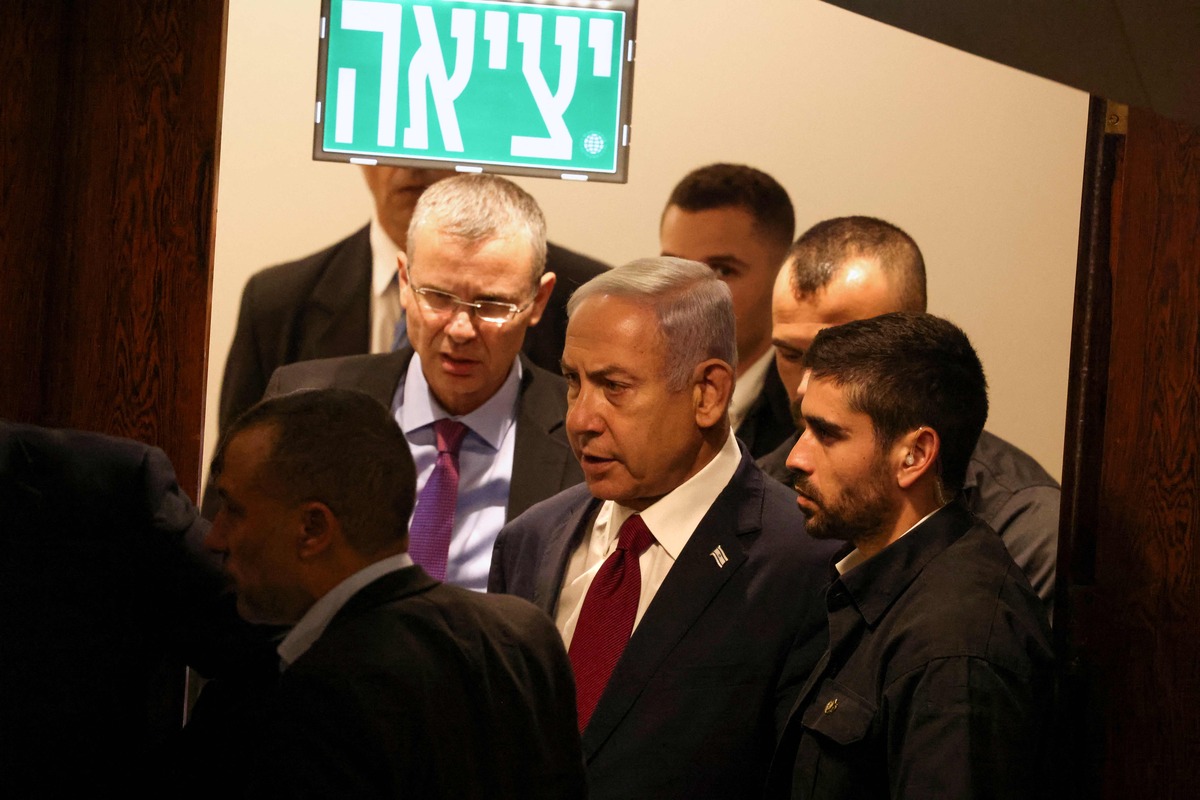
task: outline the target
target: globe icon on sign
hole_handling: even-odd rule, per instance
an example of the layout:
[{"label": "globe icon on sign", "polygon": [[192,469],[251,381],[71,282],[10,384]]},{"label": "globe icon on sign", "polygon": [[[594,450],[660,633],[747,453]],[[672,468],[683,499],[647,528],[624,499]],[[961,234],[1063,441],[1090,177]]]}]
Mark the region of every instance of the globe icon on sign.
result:
[{"label": "globe icon on sign", "polygon": [[606,143],[604,138],[601,134],[593,132],[586,135],[583,140],[582,145],[586,153],[593,156],[600,154],[604,150]]}]

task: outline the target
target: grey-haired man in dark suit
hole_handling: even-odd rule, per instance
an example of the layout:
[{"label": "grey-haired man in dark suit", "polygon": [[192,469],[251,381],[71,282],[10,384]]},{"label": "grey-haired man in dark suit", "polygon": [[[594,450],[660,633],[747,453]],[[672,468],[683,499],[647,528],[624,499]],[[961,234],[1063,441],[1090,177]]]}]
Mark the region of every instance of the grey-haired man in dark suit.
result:
[{"label": "grey-haired man in dark suit", "polygon": [[[546,270],[545,220],[534,199],[510,181],[491,175],[464,175],[438,182],[421,194],[411,221],[407,251],[400,256],[400,294],[410,345],[396,352],[299,363],[280,368],[270,381],[268,396],[303,388],[340,387],[366,391],[392,410],[409,443],[417,465],[419,499],[412,530],[414,558],[441,580],[478,590],[485,590],[495,536],[507,521],[536,502],[580,481],[583,476],[569,449],[563,425],[567,389],[561,377],[540,368],[520,354],[526,331],[541,320],[557,280]],[[453,526],[448,545],[436,544],[446,563],[442,575],[424,556],[428,528],[421,504],[435,502],[426,490],[437,469],[444,419],[468,428],[457,455]]]}]

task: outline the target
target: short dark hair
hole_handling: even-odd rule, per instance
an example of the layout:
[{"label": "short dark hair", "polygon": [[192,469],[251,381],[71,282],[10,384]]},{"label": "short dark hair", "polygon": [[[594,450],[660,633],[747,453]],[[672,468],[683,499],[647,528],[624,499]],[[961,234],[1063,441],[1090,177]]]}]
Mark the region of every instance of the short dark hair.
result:
[{"label": "short dark hair", "polygon": [[881,449],[890,446],[899,436],[923,426],[933,428],[941,438],[940,475],[944,489],[953,494],[961,490],[969,460],[988,415],[987,385],[981,362],[964,332],[946,320],[924,313],[899,312],[822,329],[806,354],[806,366],[812,370],[812,379],[828,379],[844,389],[850,408],[870,417]]},{"label": "short dark hair", "polygon": [[802,234],[789,251],[785,263],[791,271],[791,285],[796,297],[808,297],[827,285],[850,259],[867,258],[876,261],[882,270],[898,287],[901,306],[897,311],[924,312],[927,306],[925,266],[921,252],[915,241],[903,229],[883,220],[866,216],[850,216],[826,220],[816,224]]},{"label": "short dark hair", "polygon": [[689,213],[728,207],[743,208],[751,214],[762,232],[784,245],[791,242],[795,229],[795,217],[793,205],[785,189],[771,175],[749,166],[723,163],[718,163],[699,168],[689,173],[675,186],[664,210],[674,205]]},{"label": "short dark hair", "polygon": [[214,478],[222,473],[226,448],[236,435],[251,428],[266,427],[274,432],[271,455],[260,467],[259,480],[268,494],[291,503],[323,502],[342,523],[348,545],[366,557],[407,542],[407,525],[415,503],[416,471],[407,441],[388,409],[363,392],[341,389],[317,389],[300,391],[261,401],[246,411],[226,430],[211,467]]}]

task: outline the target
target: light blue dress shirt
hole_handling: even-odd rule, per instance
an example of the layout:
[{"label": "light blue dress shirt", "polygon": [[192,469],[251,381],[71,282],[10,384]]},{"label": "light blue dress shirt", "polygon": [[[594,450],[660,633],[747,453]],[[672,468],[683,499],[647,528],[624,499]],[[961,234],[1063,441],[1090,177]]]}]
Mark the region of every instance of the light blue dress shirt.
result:
[{"label": "light blue dress shirt", "polygon": [[418,499],[435,466],[437,451],[433,422],[443,418],[453,418],[470,428],[460,448],[458,498],[447,563],[446,582],[477,591],[485,591],[495,540],[504,524],[513,469],[517,406],[522,369],[519,359],[514,364],[502,386],[483,406],[466,415],[453,417],[436,401],[423,374],[419,355],[414,354],[408,369],[393,398],[392,411],[410,446],[416,467]]}]

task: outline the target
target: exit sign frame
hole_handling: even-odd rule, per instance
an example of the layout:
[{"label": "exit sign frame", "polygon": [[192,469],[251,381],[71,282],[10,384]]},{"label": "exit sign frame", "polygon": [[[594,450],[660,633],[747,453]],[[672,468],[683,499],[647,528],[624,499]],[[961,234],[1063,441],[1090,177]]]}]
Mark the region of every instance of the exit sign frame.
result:
[{"label": "exit sign frame", "polygon": [[313,153],[314,160],[481,172],[582,181],[627,183],[638,0],[322,0]]}]

